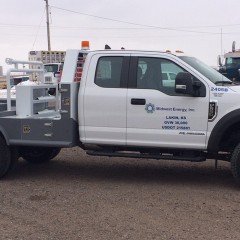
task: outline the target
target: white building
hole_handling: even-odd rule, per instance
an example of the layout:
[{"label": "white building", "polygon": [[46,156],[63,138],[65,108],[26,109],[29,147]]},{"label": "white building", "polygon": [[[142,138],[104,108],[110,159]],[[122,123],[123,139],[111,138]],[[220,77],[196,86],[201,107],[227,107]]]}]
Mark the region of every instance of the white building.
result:
[{"label": "white building", "polygon": [[65,51],[46,51],[40,50],[42,51],[30,51],[28,55],[29,62],[30,61],[40,61],[44,63],[44,64],[49,63],[59,63],[63,61],[65,56]]}]

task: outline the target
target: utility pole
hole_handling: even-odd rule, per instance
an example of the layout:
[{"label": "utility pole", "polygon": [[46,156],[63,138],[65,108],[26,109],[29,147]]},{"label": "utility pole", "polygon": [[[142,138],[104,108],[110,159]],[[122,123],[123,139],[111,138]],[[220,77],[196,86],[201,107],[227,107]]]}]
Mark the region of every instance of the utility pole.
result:
[{"label": "utility pole", "polygon": [[48,45],[48,51],[51,51],[50,35],[50,31],[49,20],[49,9],[48,0],[44,0],[46,3],[46,9],[47,23],[46,21],[47,25],[47,31]]}]

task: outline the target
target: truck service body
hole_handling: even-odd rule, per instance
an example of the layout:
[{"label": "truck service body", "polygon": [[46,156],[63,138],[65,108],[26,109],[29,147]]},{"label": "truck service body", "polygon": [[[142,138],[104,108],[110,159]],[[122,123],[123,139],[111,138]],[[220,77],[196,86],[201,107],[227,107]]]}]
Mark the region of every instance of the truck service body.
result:
[{"label": "truck service body", "polygon": [[[9,99],[6,110],[5,104],[1,106],[0,119],[0,160],[0,175],[4,176],[12,167],[19,157],[33,163],[46,161],[56,156],[61,148],[79,146],[92,155],[143,158],[183,160],[200,162],[209,159],[225,160],[230,162],[233,175],[237,183],[240,184],[240,105],[237,99],[240,94],[240,87],[197,59],[181,54],[173,54],[162,52],[115,50],[92,51],[78,50],[67,50],[60,84],[45,84],[44,80],[37,86],[16,86],[16,107],[12,107]],[[163,79],[167,72],[176,78]],[[49,94],[49,89],[55,89],[54,94]]]}]

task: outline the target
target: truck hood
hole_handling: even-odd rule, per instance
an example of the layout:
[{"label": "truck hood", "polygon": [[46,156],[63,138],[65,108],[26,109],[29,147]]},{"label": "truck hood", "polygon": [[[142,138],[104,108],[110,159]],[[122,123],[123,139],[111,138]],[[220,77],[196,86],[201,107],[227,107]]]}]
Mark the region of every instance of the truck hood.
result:
[{"label": "truck hood", "polygon": [[229,89],[235,92],[239,92],[240,94],[240,85],[235,85],[233,86],[229,86]]}]

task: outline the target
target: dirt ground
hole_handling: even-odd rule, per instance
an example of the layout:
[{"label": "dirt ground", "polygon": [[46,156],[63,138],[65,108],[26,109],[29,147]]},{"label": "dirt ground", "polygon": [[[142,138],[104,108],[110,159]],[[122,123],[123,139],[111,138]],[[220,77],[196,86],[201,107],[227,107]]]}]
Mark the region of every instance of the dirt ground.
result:
[{"label": "dirt ground", "polygon": [[214,169],[214,162],[209,160],[202,163],[194,163],[170,161],[164,161],[100,157],[89,157],[81,149],[75,148],[73,149],[63,149],[57,157],[47,164],[39,165],[31,165],[21,159],[15,170],[0,181],[1,192],[0,197],[0,239],[8,240],[13,239],[65,239],[102,240],[135,239],[139,240],[152,239],[209,239],[213,240],[240,239],[240,189],[236,187],[232,177],[229,164],[221,161],[216,173]]}]

